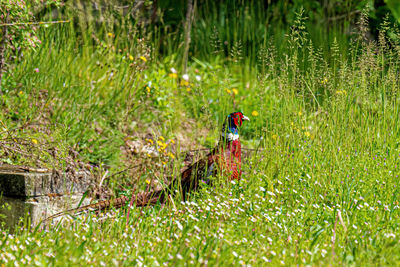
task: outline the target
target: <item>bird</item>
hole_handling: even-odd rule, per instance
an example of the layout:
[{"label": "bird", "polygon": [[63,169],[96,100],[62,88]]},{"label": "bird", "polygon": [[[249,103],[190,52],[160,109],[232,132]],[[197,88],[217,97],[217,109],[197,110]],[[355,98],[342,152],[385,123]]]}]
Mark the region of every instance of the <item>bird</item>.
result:
[{"label": "bird", "polygon": [[235,112],[228,115],[224,124],[222,128],[221,138],[216,152],[214,152],[217,158],[218,169],[222,171],[223,174],[231,180],[240,180],[242,174],[241,167],[241,143],[239,137],[239,129],[242,125],[243,121],[250,121],[250,119],[241,112]]},{"label": "bird", "polygon": [[241,145],[239,137],[239,130],[244,121],[249,121],[251,120],[240,111],[229,113],[224,122],[217,146],[213,149],[204,157],[186,167],[181,173],[180,177],[173,180],[166,188],[152,191],[139,193],[130,197],[126,196],[122,196],[118,198],[108,200],[100,201],[96,203],[65,211],[55,214],[45,219],[45,221],[67,214],[78,214],[87,211],[100,211],[111,207],[118,208],[125,206],[128,203],[133,204],[137,207],[152,206],[158,203],[164,203],[172,196],[176,194],[176,192],[180,192],[185,202],[187,194],[197,190],[201,182],[211,184],[211,176],[221,175],[230,181],[235,180],[240,180],[242,175],[241,164]]}]

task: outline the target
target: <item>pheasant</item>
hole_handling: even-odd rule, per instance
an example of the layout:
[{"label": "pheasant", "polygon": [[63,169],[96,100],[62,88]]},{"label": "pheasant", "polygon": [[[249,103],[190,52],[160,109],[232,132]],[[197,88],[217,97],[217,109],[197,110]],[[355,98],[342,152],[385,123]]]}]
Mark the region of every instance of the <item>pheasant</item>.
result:
[{"label": "pheasant", "polygon": [[241,111],[229,114],[225,120],[218,145],[209,153],[205,157],[190,165],[182,172],[179,179],[174,179],[167,188],[150,192],[140,193],[132,197],[125,196],[88,205],[82,207],[61,212],[47,218],[46,220],[52,219],[70,213],[77,214],[86,211],[99,211],[110,207],[119,208],[130,202],[136,206],[141,207],[149,205],[154,205],[158,203],[165,203],[167,199],[170,195],[175,193],[177,189],[181,192],[184,199],[186,198],[186,194],[197,189],[202,179],[204,181],[210,185],[209,177],[217,174],[221,174],[231,180],[240,180],[242,172],[241,169],[241,144],[239,138],[239,129],[242,125],[243,121],[251,121],[248,117],[244,116]]}]

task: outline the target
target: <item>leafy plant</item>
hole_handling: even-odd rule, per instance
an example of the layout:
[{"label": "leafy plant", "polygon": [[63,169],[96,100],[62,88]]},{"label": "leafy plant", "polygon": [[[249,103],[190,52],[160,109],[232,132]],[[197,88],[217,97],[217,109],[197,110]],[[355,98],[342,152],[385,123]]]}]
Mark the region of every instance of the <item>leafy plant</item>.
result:
[{"label": "leafy plant", "polygon": [[2,93],[2,89],[1,85],[2,81],[2,76],[6,66],[7,59],[11,56],[17,53],[22,54],[27,49],[35,49],[41,42],[36,35],[37,27],[38,23],[33,20],[32,6],[37,5],[57,5],[61,3],[61,0],[49,1],[44,2],[39,0],[1,0],[0,3],[0,60],[0,94]]}]

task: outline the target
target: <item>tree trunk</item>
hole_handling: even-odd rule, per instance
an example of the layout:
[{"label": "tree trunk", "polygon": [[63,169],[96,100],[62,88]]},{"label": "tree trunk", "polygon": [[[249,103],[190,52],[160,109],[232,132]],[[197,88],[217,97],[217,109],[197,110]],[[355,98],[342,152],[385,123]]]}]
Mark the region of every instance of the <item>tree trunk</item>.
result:
[{"label": "tree trunk", "polygon": [[191,37],[190,38],[191,32],[192,23],[194,16],[194,7],[196,6],[197,0],[188,0],[187,3],[187,9],[185,25],[184,32],[184,38],[185,36],[184,45],[183,64],[183,73],[186,73],[187,69],[188,54],[190,45]]}]

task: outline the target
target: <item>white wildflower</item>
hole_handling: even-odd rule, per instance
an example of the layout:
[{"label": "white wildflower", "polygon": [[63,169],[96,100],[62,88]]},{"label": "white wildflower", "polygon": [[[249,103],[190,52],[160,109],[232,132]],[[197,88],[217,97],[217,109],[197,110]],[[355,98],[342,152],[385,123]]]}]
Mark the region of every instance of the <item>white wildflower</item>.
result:
[{"label": "white wildflower", "polygon": [[183,226],[181,225],[179,221],[176,221],[177,227],[182,231],[183,230]]},{"label": "white wildflower", "polygon": [[266,192],[271,196],[276,196],[273,192],[269,191]]},{"label": "white wildflower", "polygon": [[264,255],[262,258],[265,262],[270,262],[269,258],[268,260]]}]

